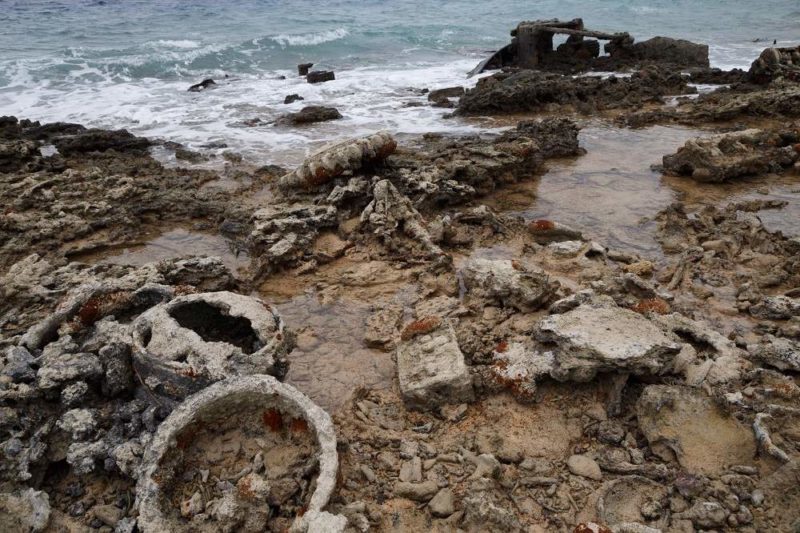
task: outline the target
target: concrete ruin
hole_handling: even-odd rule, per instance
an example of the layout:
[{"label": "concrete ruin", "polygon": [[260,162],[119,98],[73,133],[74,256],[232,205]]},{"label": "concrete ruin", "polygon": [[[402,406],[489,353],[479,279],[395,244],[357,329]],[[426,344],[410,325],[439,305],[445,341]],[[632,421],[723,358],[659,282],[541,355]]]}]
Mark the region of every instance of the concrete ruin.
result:
[{"label": "concrete ruin", "polygon": [[[547,20],[524,21],[511,31],[512,41],[479,64],[469,75],[473,75],[489,70],[511,67],[546,70],[587,70],[595,67],[605,68],[612,64],[616,66],[632,66],[638,63],[651,62],[667,63],[683,67],[709,67],[708,46],[664,37],[658,37],[637,43],[628,32],[611,33],[586,29],[581,17],[568,21],[555,19]],[[565,42],[554,48],[554,38],[557,34],[568,36]],[[600,41],[607,41],[603,48],[608,57],[601,57]]]},{"label": "concrete ruin", "polygon": [[472,401],[474,397],[471,378],[453,328],[451,324],[436,317],[425,317],[406,326],[402,333],[401,342],[397,350],[397,363],[400,388],[405,402],[411,407],[419,409],[431,409],[447,404]]},{"label": "concrete ruin", "polygon": [[356,171],[363,167],[381,162],[396,150],[397,143],[391,135],[385,132],[379,132],[366,137],[344,141],[324,147],[311,155],[295,170],[281,177],[278,185],[285,190],[298,189],[314,189],[342,175],[347,171]]},{"label": "concrete ruin", "polygon": [[139,316],[133,325],[134,367],[146,386],[159,395],[179,400],[213,382],[235,375],[264,374],[281,374],[285,354],[292,348],[291,339],[276,311],[259,299],[224,291],[181,296],[169,302],[155,306]]},{"label": "concrete ruin", "polygon": [[[176,478],[178,470],[189,468],[184,456],[192,452],[191,446],[197,435],[207,427],[219,428],[227,421],[243,414],[253,415],[265,434],[285,432],[311,432],[316,449],[314,456],[317,474],[311,485],[314,489],[307,498],[305,513],[298,513],[291,524],[291,532],[309,532],[309,518],[322,511],[327,504],[336,483],[338,464],[334,426],[329,415],[298,390],[267,375],[255,375],[221,381],[188,398],[170,414],[159,427],[144,455],[141,474],[135,491],[139,510],[138,529],[144,533],[159,533],[165,531],[198,531],[231,530],[256,526],[250,515],[266,514],[262,521],[273,518],[266,501],[274,502],[267,497],[278,488],[274,481],[272,486],[266,481],[256,484],[254,479],[265,468],[269,448],[252,458],[256,466],[250,467],[250,473],[237,478],[239,482],[230,488],[214,510],[203,513],[203,503],[190,501],[179,515],[164,493],[170,486],[182,480]],[[208,464],[200,464],[200,469],[208,468]],[[170,452],[178,457],[169,459]],[[191,500],[202,500],[202,496]]]}]

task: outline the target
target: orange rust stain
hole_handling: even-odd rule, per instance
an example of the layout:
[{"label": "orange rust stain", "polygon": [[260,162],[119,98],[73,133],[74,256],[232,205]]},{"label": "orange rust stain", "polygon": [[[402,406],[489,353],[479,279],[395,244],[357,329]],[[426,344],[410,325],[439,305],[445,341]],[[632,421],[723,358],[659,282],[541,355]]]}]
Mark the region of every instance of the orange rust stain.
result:
[{"label": "orange rust stain", "polygon": [[536,220],[529,225],[529,228],[534,231],[546,231],[551,230],[555,228],[555,223],[549,220],[544,219]]},{"label": "orange rust stain", "polygon": [[184,450],[188,448],[192,443],[195,439],[198,429],[194,427],[188,427],[179,433],[176,437],[176,444],[178,448]]},{"label": "orange rust stain", "polygon": [[100,300],[97,298],[91,298],[78,310],[78,318],[83,326],[88,326],[97,321],[100,316]]},{"label": "orange rust stain", "polygon": [[611,530],[607,527],[599,524],[593,523],[579,523],[575,528],[572,533],[611,533]]},{"label": "orange rust stain", "polygon": [[274,432],[280,431],[283,426],[283,421],[281,413],[275,409],[269,409],[263,413],[262,417],[264,425],[270,429]]},{"label": "orange rust stain", "polygon": [[494,350],[495,352],[499,353],[503,353],[507,351],[509,346],[507,341],[500,341],[502,342],[498,343]]},{"label": "orange rust stain", "polygon": [[296,418],[291,420],[290,425],[290,431],[297,433],[306,433],[310,430],[307,421],[302,418]]},{"label": "orange rust stain", "polygon": [[438,328],[442,322],[439,317],[431,316],[412,322],[405,327],[401,334],[401,338],[403,341],[407,341],[419,335],[428,333]]},{"label": "orange rust stain", "polygon": [[632,310],[641,314],[645,314],[649,312],[653,312],[659,314],[666,314],[670,312],[671,308],[668,302],[660,298],[651,298],[649,299],[642,299],[637,304],[632,307]]}]

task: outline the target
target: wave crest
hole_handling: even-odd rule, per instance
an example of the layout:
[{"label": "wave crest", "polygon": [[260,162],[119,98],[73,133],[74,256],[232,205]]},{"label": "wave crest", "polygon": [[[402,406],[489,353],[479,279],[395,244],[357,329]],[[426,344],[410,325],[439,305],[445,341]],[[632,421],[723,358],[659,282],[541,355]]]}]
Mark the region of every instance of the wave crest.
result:
[{"label": "wave crest", "polygon": [[311,46],[341,39],[349,35],[349,31],[344,28],[339,28],[316,33],[302,34],[283,34],[271,37],[271,39],[283,47],[290,46]]}]

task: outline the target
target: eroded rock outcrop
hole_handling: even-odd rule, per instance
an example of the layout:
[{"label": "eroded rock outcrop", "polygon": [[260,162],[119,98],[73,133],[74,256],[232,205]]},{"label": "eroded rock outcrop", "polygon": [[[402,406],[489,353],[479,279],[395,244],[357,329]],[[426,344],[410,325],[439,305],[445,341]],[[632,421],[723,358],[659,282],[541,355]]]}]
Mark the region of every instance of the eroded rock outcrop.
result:
[{"label": "eroded rock outcrop", "polygon": [[511,73],[502,72],[482,79],[459,100],[457,113],[465,115],[547,111],[569,106],[574,109],[591,111],[632,108],[636,109],[647,103],[660,103],[663,96],[668,95],[689,94],[695,91],[680,74],[662,70],[656,67],[650,67],[633,73],[630,77],[612,77],[604,78],[597,76],[573,77],[528,70]]},{"label": "eroded rock outcrop", "polygon": [[741,176],[758,175],[770,172],[781,172],[800,159],[800,150],[796,149],[800,138],[800,132],[790,130],[780,133],[754,129],[695,138],[688,141],[674,154],[664,156],[663,163],[666,171],[673,174],[690,176],[697,181],[706,182],[720,182]]}]

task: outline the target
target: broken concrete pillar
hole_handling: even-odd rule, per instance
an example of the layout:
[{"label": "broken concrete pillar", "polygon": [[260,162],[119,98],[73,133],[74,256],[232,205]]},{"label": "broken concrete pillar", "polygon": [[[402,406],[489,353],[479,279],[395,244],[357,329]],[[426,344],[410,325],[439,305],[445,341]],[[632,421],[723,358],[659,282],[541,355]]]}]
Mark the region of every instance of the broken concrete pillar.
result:
[{"label": "broken concrete pillar", "polygon": [[471,378],[451,324],[437,317],[427,317],[407,325],[402,333],[400,343],[397,349],[397,363],[400,386],[404,400],[410,407],[420,409],[432,409],[442,405],[473,401],[474,396]]},{"label": "broken concrete pillar", "polygon": [[348,171],[356,171],[366,165],[379,163],[396,150],[397,144],[390,134],[383,131],[366,137],[348,140],[324,147],[311,155],[295,170],[279,178],[279,186],[284,189],[312,189],[330,181]]}]

